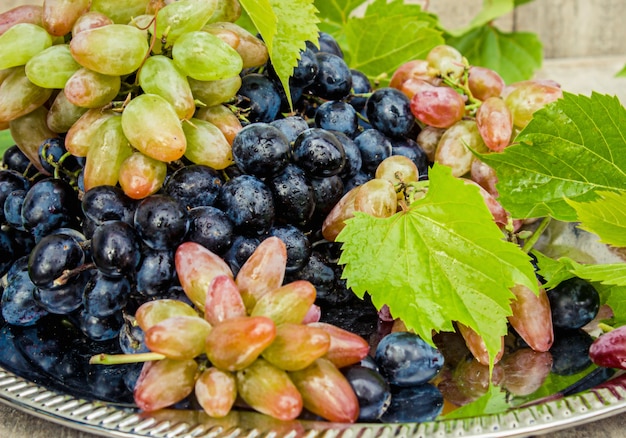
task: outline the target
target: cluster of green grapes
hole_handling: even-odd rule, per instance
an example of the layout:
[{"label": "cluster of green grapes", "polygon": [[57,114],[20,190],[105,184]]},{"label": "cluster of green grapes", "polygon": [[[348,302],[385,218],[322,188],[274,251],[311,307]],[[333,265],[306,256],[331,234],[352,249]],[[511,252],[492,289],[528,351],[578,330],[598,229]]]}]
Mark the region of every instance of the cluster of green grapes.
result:
[{"label": "cluster of green grapes", "polygon": [[6,17],[3,32],[0,36],[0,101],[0,129],[9,128],[16,143],[42,174],[48,173],[39,165],[38,148],[45,139],[64,136],[66,150],[76,157],[84,157],[84,190],[100,185],[120,185],[129,197],[141,199],[160,190],[167,173],[167,164],[182,158],[217,169],[224,169],[233,163],[231,148],[232,139],[241,127],[239,119],[223,103],[234,97],[241,84],[240,72],[246,68],[264,65],[269,57],[264,42],[233,22],[241,15],[241,7],[236,0],[184,0],[173,2],[161,0],[135,0],[131,2],[112,2],[81,0],[72,2],[48,0],[41,6],[26,6],[13,9]]},{"label": "cluster of green grapes", "polygon": [[184,242],[176,251],[177,268],[181,274],[181,285],[196,307],[179,300],[163,299],[147,301],[136,310],[135,319],[145,334],[145,344],[151,352],[117,356],[95,355],[91,363],[146,360],[134,389],[134,401],[142,410],[150,412],[176,404],[193,393],[207,415],[217,418],[226,417],[238,401],[257,411],[281,420],[294,420],[305,409],[328,420],[338,422],[355,422],[359,414],[359,402],[350,384],[339,369],[358,363],[367,356],[370,347],[367,341],[359,336],[329,323],[319,322],[319,308],[315,305],[316,289],[310,282],[302,280],[283,283],[287,261],[287,251],[284,243],[277,237],[269,237],[260,244],[235,277],[224,260],[196,242]]}]

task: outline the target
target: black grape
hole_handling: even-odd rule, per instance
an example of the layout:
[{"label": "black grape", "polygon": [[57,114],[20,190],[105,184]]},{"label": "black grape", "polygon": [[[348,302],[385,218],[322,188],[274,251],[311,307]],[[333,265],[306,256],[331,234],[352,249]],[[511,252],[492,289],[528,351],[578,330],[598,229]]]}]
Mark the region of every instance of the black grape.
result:
[{"label": "black grape", "polygon": [[307,173],[311,177],[324,177],[338,174],[342,171],[345,164],[346,158],[341,142],[330,132],[320,128],[309,128],[301,133],[296,139],[293,148],[293,161]]},{"label": "black grape", "polygon": [[394,88],[386,87],[374,91],[367,101],[366,106],[366,113],[368,121],[373,128],[377,129],[387,136],[395,138],[408,136],[415,124],[415,117],[411,111],[409,98],[402,92]]},{"label": "black grape", "polygon": [[188,212],[189,222],[189,229],[187,234],[185,240],[198,243],[217,254],[223,254],[231,245],[234,233],[234,225],[225,213],[221,210],[215,207],[209,206],[194,207]]},{"label": "black grape", "polygon": [[135,276],[135,287],[137,292],[146,297],[152,297],[164,294],[168,291],[176,276],[174,256],[174,251],[170,250],[155,250],[148,247],[143,249],[141,261]]},{"label": "black grape", "polygon": [[85,260],[85,254],[80,244],[72,237],[66,234],[49,234],[41,239],[30,253],[29,260],[29,272],[31,279],[36,286],[44,288],[53,288],[55,280],[62,276],[65,271],[74,269],[82,265]]},{"label": "black grape", "polygon": [[202,165],[192,164],[179,169],[169,176],[164,186],[164,192],[176,199],[187,208],[193,208],[199,206],[212,206],[217,200],[223,180],[218,171],[207,166]]},{"label": "black grape", "polygon": [[106,276],[99,271],[95,270],[84,287],[82,298],[82,302],[85,310],[90,314],[101,318],[109,316],[123,309],[130,294],[131,290],[131,285],[129,281],[126,277],[110,277]]},{"label": "black grape", "polygon": [[300,270],[308,260],[312,252],[310,241],[303,231],[292,225],[287,224],[275,226],[270,229],[268,235],[280,238],[286,246],[287,254],[287,260],[286,273],[294,272]]},{"label": "black grape", "polygon": [[359,365],[353,365],[342,371],[355,393],[359,402],[359,421],[368,422],[377,421],[388,408],[391,402],[391,389],[381,374],[374,369]]},{"label": "black grape", "polygon": [[251,122],[270,122],[276,118],[281,106],[281,97],[275,85],[267,76],[257,73],[251,73],[243,76],[242,80],[242,84],[237,94],[243,99],[240,105],[243,109],[249,111],[246,118]]},{"label": "black grape", "polygon": [[262,234],[268,231],[273,223],[275,214],[274,202],[271,191],[265,183],[259,179],[251,175],[241,175],[226,182],[222,187],[219,200],[220,207],[234,224],[236,232],[250,234]]},{"label": "black grape", "polygon": [[97,268],[107,275],[119,277],[134,272],[140,261],[140,240],[134,228],[125,222],[121,221],[107,221],[98,226],[95,230],[91,240],[92,258]]},{"label": "black grape", "polygon": [[372,175],[374,174],[379,164],[385,159],[392,155],[392,142],[382,133],[375,129],[367,129],[356,136],[354,140],[361,153],[362,161],[362,170],[366,173]]},{"label": "black grape", "polygon": [[277,128],[267,123],[253,123],[245,127],[238,133],[234,139],[232,147],[233,158],[236,164],[244,173],[253,175],[261,178],[268,177],[272,177],[278,174],[289,162],[291,150],[289,141],[285,135]]},{"label": "black grape", "polygon": [[307,89],[314,95],[327,100],[341,100],[349,95],[352,87],[352,78],[350,69],[342,57],[335,54],[324,52],[319,52],[316,56],[319,67],[318,73],[313,82]]},{"label": "black grape", "polygon": [[183,241],[189,227],[189,220],[186,208],[182,205],[174,198],[165,194],[154,194],[143,199],[137,206],[134,216],[133,223],[136,230],[142,241],[151,248],[160,250],[173,249]]},{"label": "black grape", "polygon": [[342,101],[327,101],[318,107],[315,116],[315,122],[316,126],[323,129],[340,132],[352,138],[358,132],[358,116],[354,107],[347,103]]},{"label": "black grape", "polygon": [[315,197],[313,189],[304,171],[299,167],[293,164],[288,164],[280,174],[268,181],[268,185],[272,193],[275,205],[276,218],[280,221],[297,225],[305,225],[311,218],[315,210]]},{"label": "black grape", "polygon": [[81,207],[85,216],[97,224],[110,220],[120,220],[132,224],[133,217],[137,202],[126,195],[119,186],[101,185],[92,188],[83,195]]},{"label": "black grape", "polygon": [[392,388],[391,403],[380,419],[384,423],[413,423],[432,421],[442,412],[444,400],[442,394],[437,387],[429,383],[426,383],[416,386],[401,388]]}]

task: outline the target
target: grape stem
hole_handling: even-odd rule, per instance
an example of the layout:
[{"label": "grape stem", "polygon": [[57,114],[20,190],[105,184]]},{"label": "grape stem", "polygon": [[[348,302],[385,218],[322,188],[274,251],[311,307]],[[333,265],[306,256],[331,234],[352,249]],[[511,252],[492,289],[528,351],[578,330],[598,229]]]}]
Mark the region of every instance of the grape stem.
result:
[{"label": "grape stem", "polygon": [[542,233],[543,233],[551,221],[551,217],[544,217],[539,225],[533,233],[525,242],[522,248],[523,251],[527,253],[532,249],[537,242]]},{"label": "grape stem", "polygon": [[157,353],[150,352],[146,353],[124,354],[109,354],[103,353],[92,356],[89,361],[89,364],[110,365],[126,364],[144,362],[159,360],[163,360],[167,356]]},{"label": "grape stem", "polygon": [[85,271],[95,268],[95,263],[86,263],[73,269],[64,270],[62,274],[53,281],[53,286],[61,286],[66,284],[68,280],[77,275]]}]

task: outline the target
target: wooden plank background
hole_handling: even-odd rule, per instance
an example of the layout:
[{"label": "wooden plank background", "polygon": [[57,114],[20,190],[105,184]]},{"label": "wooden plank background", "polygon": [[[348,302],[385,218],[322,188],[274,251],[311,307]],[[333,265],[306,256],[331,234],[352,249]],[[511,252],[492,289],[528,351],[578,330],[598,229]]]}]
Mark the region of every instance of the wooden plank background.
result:
[{"label": "wooden plank background", "polygon": [[[496,25],[502,30],[530,31],[538,34],[544,46],[544,58],[559,58],[601,56],[613,55],[626,57],[626,0],[536,0],[518,8],[515,12],[496,21]],[[467,23],[481,7],[483,0],[409,0],[422,4],[428,3],[428,8],[439,15],[446,28],[457,28]],[[41,0],[0,0],[0,13],[20,4],[41,4]]]}]

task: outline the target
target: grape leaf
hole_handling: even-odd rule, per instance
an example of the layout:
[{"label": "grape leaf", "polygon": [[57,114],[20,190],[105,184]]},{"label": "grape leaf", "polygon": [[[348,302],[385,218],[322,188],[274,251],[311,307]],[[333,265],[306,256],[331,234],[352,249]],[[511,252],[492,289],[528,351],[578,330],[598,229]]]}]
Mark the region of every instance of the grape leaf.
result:
[{"label": "grape leaf", "polygon": [[481,27],[495,19],[512,11],[516,5],[514,0],[483,0],[482,8],[480,10],[467,25],[462,28],[448,31],[452,36],[460,36],[474,29]]},{"label": "grape leaf", "polygon": [[320,18],[321,18],[320,29],[334,36],[342,32],[343,28],[348,21],[351,14],[353,14],[356,8],[365,3],[365,0],[348,0],[338,1],[316,0],[314,4],[318,10]]},{"label": "grape leaf", "polygon": [[516,218],[526,218],[548,216],[564,221],[577,221],[576,211],[565,198],[578,202],[584,202],[596,200],[598,191],[626,190],[626,110],[620,103],[619,98],[594,93],[590,96],[574,95],[564,91],[564,97],[536,112],[531,121],[515,140],[516,144],[507,147],[502,153],[488,154],[478,154],[480,159],[495,169],[498,179],[499,202]]},{"label": "grape leaf", "polygon": [[0,155],[1,155],[11,146],[15,144],[15,142],[12,137],[9,130],[7,129],[5,130],[0,131]]},{"label": "grape leaf", "polygon": [[344,265],[343,275],[353,292],[362,298],[367,291],[377,309],[387,304],[393,316],[402,319],[404,323],[432,345],[432,331],[453,331],[453,320],[470,327],[482,337],[492,360],[500,349],[501,337],[507,333],[507,316],[511,314],[510,300],[514,297],[508,288],[521,283],[537,292],[537,282],[529,257],[517,245],[504,241],[476,186],[466,184],[461,180],[452,176],[450,167],[435,164],[429,173],[430,183],[426,197],[416,201],[405,211],[383,219],[357,212],[336,239],[343,244],[339,263]]},{"label": "grape leaf", "polygon": [[271,61],[275,71],[286,93],[290,106],[292,105],[289,87],[289,79],[300,57],[300,53],[306,46],[305,42],[308,40],[317,44],[319,30],[317,26],[319,20],[316,15],[317,10],[313,4],[313,0],[262,0],[258,1],[242,0],[241,4],[261,35],[268,48]]},{"label": "grape leaf", "polygon": [[613,318],[611,318],[610,322],[613,327],[618,327],[626,324],[626,286],[611,285],[607,285],[600,283],[593,283],[594,288],[597,290],[600,296],[600,302],[609,306],[613,312]]},{"label": "grape leaf", "polygon": [[563,281],[575,277],[572,271],[573,264],[576,263],[571,259],[566,257],[562,257],[558,259],[554,259],[546,256],[539,251],[533,250],[532,253],[537,258],[538,274],[542,276],[545,280],[544,286],[546,289],[550,289],[556,286]]},{"label": "grape leaf", "polygon": [[626,77],[626,64],[620,71],[615,74],[615,77]]},{"label": "grape leaf", "polygon": [[515,32],[509,33],[503,32],[491,25],[474,28],[461,35],[447,38],[447,43],[458,49],[468,60],[471,65],[488,67],[499,73],[506,83],[511,83],[531,78],[536,70],[541,68],[543,57],[542,45],[536,34],[525,32]]},{"label": "grape leaf", "polygon": [[574,275],[578,277],[583,278],[591,282],[597,282],[605,285],[620,286],[626,286],[626,263],[614,263],[610,264],[575,264],[571,270]]},{"label": "grape leaf", "polygon": [[350,19],[344,28],[346,43],[345,56],[350,67],[361,71],[371,79],[380,80],[381,85],[385,86],[393,73],[398,67],[409,60],[423,58],[435,46],[444,43],[442,32],[433,27],[433,22],[430,18],[422,19],[418,16],[395,15],[389,16],[378,14],[373,14]]},{"label": "grape leaf", "polygon": [[597,192],[598,197],[595,201],[585,202],[578,202],[570,201],[568,202],[574,209],[580,222],[579,227],[585,230],[598,235],[601,242],[618,247],[626,247],[626,192]]},{"label": "grape leaf", "polygon": [[455,409],[447,414],[441,416],[442,419],[474,418],[479,416],[495,414],[506,412],[511,407],[507,399],[507,393],[499,386],[492,384],[491,383],[486,393],[471,402],[464,405],[457,409]]}]

